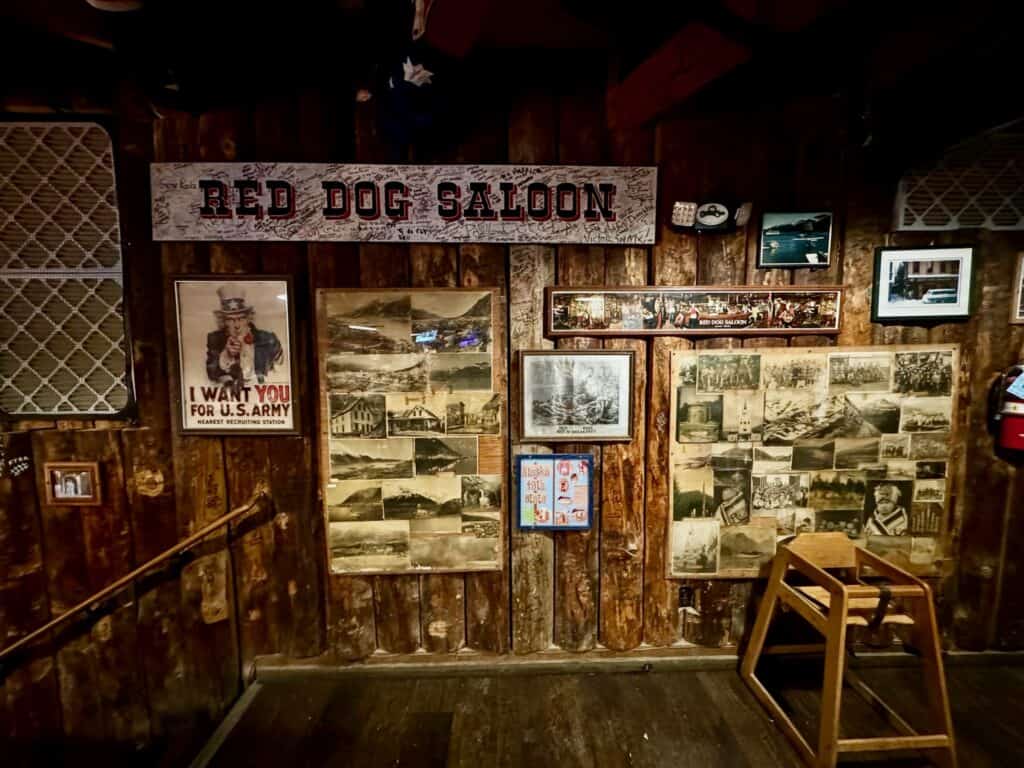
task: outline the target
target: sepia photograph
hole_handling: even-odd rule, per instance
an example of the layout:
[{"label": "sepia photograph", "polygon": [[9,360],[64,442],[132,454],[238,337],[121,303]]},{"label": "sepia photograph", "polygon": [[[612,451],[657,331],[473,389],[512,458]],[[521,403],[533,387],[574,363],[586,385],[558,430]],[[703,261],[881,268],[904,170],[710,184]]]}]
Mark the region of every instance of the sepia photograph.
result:
[{"label": "sepia photograph", "polygon": [[410,540],[409,557],[413,569],[456,570],[470,570],[493,569],[498,562],[501,550],[499,538],[479,538],[473,535],[413,535]]},{"label": "sepia photograph", "polygon": [[783,508],[807,507],[809,488],[809,476],[805,474],[773,474],[769,475],[752,475],[751,505],[755,516],[762,513],[766,510],[775,510]]},{"label": "sepia photograph", "polygon": [[911,397],[903,400],[900,432],[947,432],[951,429],[952,409],[952,399],[948,397],[925,397],[917,398]]},{"label": "sepia photograph", "polygon": [[814,509],[794,509],[793,530],[795,534],[816,532],[816,518],[817,514]]},{"label": "sepia photograph", "polygon": [[717,443],[712,446],[711,465],[715,470],[740,470],[748,472],[752,469],[753,456],[753,446],[749,443]]},{"label": "sepia photograph", "polygon": [[717,442],[721,437],[724,418],[724,395],[700,395],[691,387],[679,387],[677,391],[676,410],[676,441],[680,443],[695,442]]},{"label": "sepia photograph", "polygon": [[764,396],[761,390],[747,391],[727,391],[723,396],[723,431],[725,439],[731,441],[741,441],[760,440],[763,428],[764,412]]},{"label": "sepia photograph", "polygon": [[927,502],[916,502],[911,504],[910,521],[908,533],[912,535],[932,536],[940,534],[945,509],[941,503]]},{"label": "sepia photograph", "polygon": [[842,532],[852,539],[860,538],[863,534],[864,525],[863,521],[864,513],[860,507],[855,509],[835,509],[819,510],[816,515],[816,532]]},{"label": "sepia photograph", "polygon": [[934,479],[932,480],[919,480],[914,484],[913,502],[945,502],[946,482],[944,479]]},{"label": "sepia photograph", "polygon": [[435,291],[411,294],[412,338],[416,347],[424,351],[462,353],[491,352],[491,293],[475,291]]},{"label": "sepia photograph", "polygon": [[408,568],[410,564],[409,555],[410,533],[407,521],[392,521],[364,522],[333,522],[328,524],[328,542],[331,570],[336,573],[367,571],[369,572]]},{"label": "sepia photograph", "polygon": [[762,357],[762,386],[766,389],[788,388],[793,389],[818,389],[824,386],[826,379],[826,368],[825,359],[818,355],[796,355],[777,357]]},{"label": "sepia photograph", "polygon": [[430,395],[415,393],[386,395],[387,433],[392,437],[446,435],[447,400],[445,395]]},{"label": "sepia photograph", "polygon": [[769,565],[776,552],[776,530],[774,526],[754,525],[723,526],[720,530],[720,546],[719,569],[723,571],[758,571]]},{"label": "sepia photograph", "polygon": [[500,393],[455,393],[446,396],[446,428],[449,435],[499,435],[501,430],[502,399]]},{"label": "sepia photograph", "polygon": [[866,528],[869,535],[892,536],[906,535],[909,527],[909,517],[908,510],[912,501],[913,481],[888,480],[868,480],[865,496]]},{"label": "sepia photograph", "polygon": [[382,491],[380,480],[350,480],[326,484],[325,500],[329,522],[347,522],[383,520]]},{"label": "sepia photograph", "polygon": [[913,541],[912,537],[905,535],[890,535],[874,533],[868,529],[868,537],[866,543],[866,548],[873,553],[891,562],[898,567],[905,568],[909,566]]},{"label": "sepia photograph", "polygon": [[875,478],[878,479],[889,479],[912,480],[916,479],[917,467],[915,462],[907,460],[891,460],[886,463],[886,472],[884,478]]},{"label": "sepia photograph", "polygon": [[894,391],[907,395],[922,396],[949,396],[952,390],[953,368],[953,352],[949,350],[922,352],[895,352],[894,357]]},{"label": "sepia photograph", "polygon": [[880,438],[880,457],[882,460],[893,459],[907,459],[910,455],[910,435],[902,434],[883,434]]},{"label": "sepia photograph", "polygon": [[891,379],[891,356],[887,353],[844,353],[842,354],[830,354],[828,358],[829,388],[833,391],[889,391]]},{"label": "sepia photograph", "polygon": [[409,294],[397,292],[373,292],[350,291],[346,292],[332,292],[325,295],[325,305],[327,321],[328,351],[332,353],[393,354],[413,353],[417,351],[413,341],[411,321],[411,300]]},{"label": "sepia photograph", "polygon": [[806,390],[787,391],[768,389],[765,393],[763,440],[766,445],[792,445],[794,441],[813,434],[820,426],[818,416],[822,410],[821,406],[822,400],[820,395]]},{"label": "sepia photograph", "polygon": [[770,269],[800,267],[827,267],[830,263],[831,237],[833,216],[831,212],[766,212],[762,214],[761,236],[757,264],[758,269]]},{"label": "sepia photograph", "polygon": [[455,476],[445,477],[421,477],[405,480],[387,480],[382,483],[382,497],[385,520],[418,520],[461,515],[462,493],[461,479]]},{"label": "sepia photograph", "polygon": [[714,519],[689,519],[671,523],[671,571],[672,575],[695,574],[715,574],[719,569],[719,521]]},{"label": "sepia photograph", "polygon": [[861,431],[873,434],[894,434],[899,431],[900,419],[900,400],[898,396],[887,393],[851,393],[844,395],[847,406],[846,415],[851,422],[859,422]]},{"label": "sepia photograph", "polygon": [[834,440],[828,439],[806,439],[795,442],[793,446],[793,454],[792,467],[793,471],[806,471],[830,469],[834,466],[836,444]]},{"label": "sepia photograph", "polygon": [[329,430],[331,438],[386,438],[385,405],[385,397],[381,395],[349,395],[332,393],[329,397]]},{"label": "sepia photograph", "polygon": [[739,484],[720,485],[716,484],[713,489],[713,502],[716,518],[726,525],[735,525],[748,522],[750,518],[749,495],[749,476],[744,473],[734,473],[742,476],[745,481]]},{"label": "sepia photograph", "polygon": [[936,567],[940,565],[941,554],[939,550],[937,538],[929,536],[916,536],[911,539],[911,544],[909,560],[910,564],[922,565],[930,567]]},{"label": "sepia photograph", "polygon": [[488,353],[443,353],[428,356],[429,388],[431,392],[450,392],[488,390],[492,390],[492,355]]},{"label": "sepia photograph", "polygon": [[461,478],[462,504],[461,520],[462,522],[461,533],[484,539],[498,539],[500,534],[502,503],[502,476],[491,476],[469,475]]},{"label": "sepia photograph", "polygon": [[419,354],[330,354],[326,361],[327,381],[332,392],[345,393],[356,393],[423,392],[427,390],[427,369],[424,356]]},{"label": "sepia photograph", "polygon": [[413,476],[413,439],[391,439],[387,440],[367,439],[349,439],[329,442],[330,461],[330,476],[332,480],[402,478]]},{"label": "sepia photograph", "polygon": [[673,492],[672,507],[673,519],[712,517],[715,513],[714,486],[714,471],[709,467],[691,469],[675,466],[672,474]]},{"label": "sepia photograph", "polygon": [[875,289],[872,293],[872,322],[899,321],[958,320],[969,318],[972,310],[971,296],[972,292],[973,247],[938,247],[925,248],[877,248],[875,256]]},{"label": "sepia photograph", "polygon": [[46,480],[46,500],[48,505],[95,506],[102,504],[101,483],[99,477],[99,464],[95,462],[45,462],[43,469]]},{"label": "sepia photograph", "polygon": [[792,446],[770,446],[758,444],[753,447],[753,473],[758,474],[764,474],[786,472],[790,472],[792,461]]},{"label": "sepia photograph", "polygon": [[444,437],[440,438],[415,438],[415,475],[459,474],[476,474],[478,465],[478,447],[476,437]]},{"label": "sepia photograph", "polygon": [[634,356],[632,351],[610,351],[578,352],[525,351],[521,353],[522,439],[550,442],[586,439],[590,441],[629,440],[632,434],[632,397]]},{"label": "sepia photograph", "polygon": [[830,471],[832,472],[818,472],[811,475],[809,501],[808,506],[817,510],[862,508],[864,503],[867,481],[863,473]]},{"label": "sepia photograph", "polygon": [[880,442],[878,438],[840,438],[835,441],[835,469],[858,469],[864,464],[875,464],[879,458],[879,448]]},{"label": "sepia photograph", "polygon": [[919,433],[910,435],[910,459],[915,460],[938,459],[946,459],[949,455],[949,432],[942,433]]},{"label": "sepia photograph", "polygon": [[686,468],[699,468],[711,466],[711,460],[713,445],[706,443],[691,443],[672,446],[671,453],[673,464]]},{"label": "sepia photograph", "polygon": [[705,393],[713,393],[725,390],[757,390],[760,386],[760,355],[728,353],[729,354],[701,354],[698,358],[698,391]]},{"label": "sepia photograph", "polygon": [[944,479],[947,475],[947,463],[944,461],[925,461],[916,463],[916,479]]},{"label": "sepia photograph", "polygon": [[697,384],[697,362],[695,357],[690,353],[683,360],[679,354],[673,354],[673,365],[677,365],[676,378],[676,383],[681,388],[689,387],[695,388]]}]

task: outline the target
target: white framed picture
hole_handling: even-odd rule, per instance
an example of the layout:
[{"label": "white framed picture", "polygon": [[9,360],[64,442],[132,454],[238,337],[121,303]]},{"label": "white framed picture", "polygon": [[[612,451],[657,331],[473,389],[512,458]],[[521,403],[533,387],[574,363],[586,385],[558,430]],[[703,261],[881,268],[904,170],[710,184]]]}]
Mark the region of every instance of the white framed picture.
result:
[{"label": "white framed picture", "polygon": [[632,399],[634,352],[630,350],[577,350],[571,351],[539,350],[520,352],[521,390],[521,439],[525,441],[548,442],[578,442],[627,441],[632,438]]},{"label": "white framed picture", "polygon": [[876,249],[875,262],[875,283],[872,304],[872,322],[898,321],[943,321],[968,319],[972,309],[973,263],[974,247],[941,247],[924,248],[884,247]]},{"label": "white framed picture", "polygon": [[1011,310],[1011,318],[1010,322],[1013,324],[1024,324],[1024,252],[1018,253],[1018,261],[1015,279],[1013,287]]}]

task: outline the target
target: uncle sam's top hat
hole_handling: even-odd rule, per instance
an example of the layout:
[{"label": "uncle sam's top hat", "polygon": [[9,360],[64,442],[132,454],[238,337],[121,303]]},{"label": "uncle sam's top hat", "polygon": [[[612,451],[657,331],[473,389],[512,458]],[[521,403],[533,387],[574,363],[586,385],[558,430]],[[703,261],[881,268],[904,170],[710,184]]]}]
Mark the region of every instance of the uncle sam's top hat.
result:
[{"label": "uncle sam's top hat", "polygon": [[220,308],[214,311],[219,317],[234,316],[253,313],[254,308],[246,303],[246,289],[236,284],[229,283],[221,286],[216,290],[220,301]]}]

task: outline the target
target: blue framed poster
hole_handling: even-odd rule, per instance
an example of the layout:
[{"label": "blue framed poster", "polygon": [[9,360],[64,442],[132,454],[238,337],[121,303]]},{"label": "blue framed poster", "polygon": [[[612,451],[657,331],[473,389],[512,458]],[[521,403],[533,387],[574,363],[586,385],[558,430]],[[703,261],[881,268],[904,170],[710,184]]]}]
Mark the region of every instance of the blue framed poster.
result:
[{"label": "blue framed poster", "polygon": [[516,456],[517,519],[519,528],[525,530],[590,530],[592,523],[592,492],[593,460],[591,454],[525,454]]}]

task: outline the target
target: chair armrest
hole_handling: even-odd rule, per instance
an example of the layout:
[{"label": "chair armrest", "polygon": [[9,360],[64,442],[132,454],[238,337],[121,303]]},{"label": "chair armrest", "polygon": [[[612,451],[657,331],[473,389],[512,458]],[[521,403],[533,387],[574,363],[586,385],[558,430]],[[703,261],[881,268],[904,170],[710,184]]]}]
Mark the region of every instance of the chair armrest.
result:
[{"label": "chair armrest", "polygon": [[845,591],[845,585],[833,576],[810,561],[785,547],[789,565],[809,579],[818,586],[825,588],[831,595],[836,596],[842,595]]},{"label": "chair armrest", "polygon": [[891,579],[895,582],[917,586],[929,591],[928,585],[922,580],[875,554],[858,546],[855,550],[857,561],[858,578],[863,566],[867,565],[874,571]]}]

